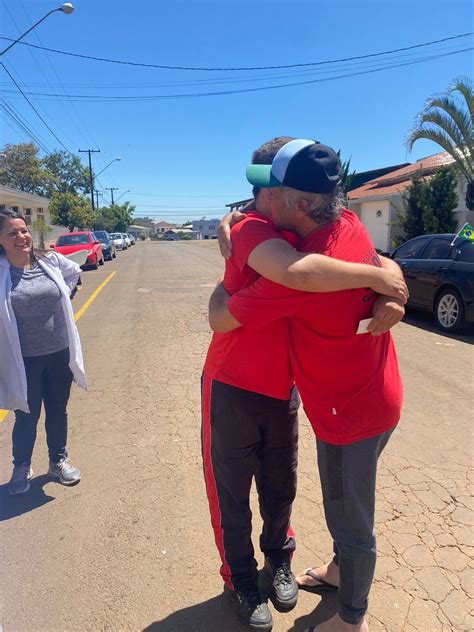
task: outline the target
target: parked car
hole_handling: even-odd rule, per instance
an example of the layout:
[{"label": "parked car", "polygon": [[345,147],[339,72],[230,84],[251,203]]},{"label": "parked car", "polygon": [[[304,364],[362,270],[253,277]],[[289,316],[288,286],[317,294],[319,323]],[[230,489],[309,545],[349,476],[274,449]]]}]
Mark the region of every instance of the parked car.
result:
[{"label": "parked car", "polygon": [[116,257],[116,248],[115,244],[110,235],[107,231],[94,231],[94,237],[101,242],[103,254],[105,259],[110,261]]},{"label": "parked car", "polygon": [[474,243],[459,238],[455,239],[455,234],[441,234],[437,235],[424,235],[411,239],[394,250],[390,256],[401,266],[410,294],[408,306],[432,312],[438,327],[447,332],[459,331],[468,323],[474,323]]},{"label": "parked car", "polygon": [[136,240],[133,234],[127,233],[127,235],[129,238],[131,242],[131,245],[135,245],[136,241]]},{"label": "parked car", "polygon": [[101,242],[95,238],[92,231],[80,231],[73,232],[59,236],[55,244],[50,247],[56,251],[64,255],[69,255],[81,251],[87,251],[87,256],[85,262],[81,267],[91,266],[95,269],[104,264],[104,257]]},{"label": "parked car", "polygon": [[128,246],[122,235],[122,233],[111,233],[111,238],[113,241],[116,247],[116,249],[121,250],[126,250]]},{"label": "parked car", "polygon": [[127,248],[131,246],[131,241],[129,236],[125,233],[121,233],[124,240],[125,240]]}]

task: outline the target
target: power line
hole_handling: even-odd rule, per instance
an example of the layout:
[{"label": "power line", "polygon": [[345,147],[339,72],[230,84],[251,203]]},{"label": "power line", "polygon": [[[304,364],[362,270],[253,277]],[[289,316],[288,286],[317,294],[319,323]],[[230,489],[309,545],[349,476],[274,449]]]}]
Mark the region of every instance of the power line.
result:
[{"label": "power line", "polygon": [[6,115],[8,116],[16,123],[17,127],[24,131],[26,134],[27,138],[34,140],[39,147],[47,154],[48,154],[52,151],[43,140],[40,139],[37,133],[32,130],[26,122],[22,120],[20,116],[8,102],[3,96],[1,105]]},{"label": "power line", "polygon": [[55,138],[68,153],[72,153],[68,149],[42,117],[23,91],[14,78],[8,70],[3,62],[0,62],[1,65],[10,78],[16,86],[25,99],[43,123]]},{"label": "power line", "polygon": [[[368,70],[347,73],[323,78],[265,86],[220,91],[162,95],[128,96],[72,95],[68,95],[68,98],[75,99],[82,102],[111,102],[115,101],[122,102],[167,100],[177,99],[196,98],[227,95],[272,90],[290,87],[320,83],[369,74],[386,70],[391,69],[409,66],[469,51],[474,50],[474,46],[453,52],[441,54],[423,58],[417,60],[382,66]],[[46,97],[55,96],[47,93],[32,93],[36,96],[42,95]],[[47,98],[40,100],[50,100]]]},{"label": "power line", "polygon": [[[128,191],[132,195],[143,196],[158,197],[181,198],[226,198],[224,199],[233,198],[238,198],[238,195],[206,195],[200,194],[196,195],[192,194],[181,195],[173,194],[168,194],[146,193],[139,193],[132,191]],[[246,196],[241,195],[242,199]]]},{"label": "power line", "polygon": [[[244,71],[284,69],[301,67],[316,66],[369,58],[425,47],[444,42],[468,37],[474,34],[473,32],[465,33],[404,47],[369,54],[315,62],[297,63],[281,65],[256,66],[248,67],[207,67],[179,66],[137,62],[99,57],[59,50],[22,42],[19,44],[45,50],[49,52],[96,61],[125,65],[172,70],[197,71]],[[0,39],[4,39],[8,41],[13,41],[11,38],[3,37]]]},{"label": "power line", "polygon": [[[352,62],[354,63],[332,66],[328,69],[316,69],[312,68],[289,73],[279,71],[276,73],[257,74],[252,76],[247,75],[218,77],[214,79],[203,79],[184,81],[168,81],[157,83],[98,84],[68,84],[69,88],[87,88],[95,90],[104,89],[111,91],[122,89],[139,88],[186,87],[191,86],[216,85],[232,83],[243,83],[294,77],[309,76],[315,76],[333,73],[335,69],[339,69],[344,70],[356,67],[369,68],[380,62],[380,60],[372,59],[371,60]],[[410,58],[413,59],[423,59],[426,54],[440,53],[446,51],[459,50],[458,48],[444,47],[433,51],[424,51],[421,57],[417,56],[420,53],[407,53],[399,55],[395,55],[382,61],[387,62],[391,62],[396,59]],[[36,83],[22,83],[23,87],[34,88],[42,88],[46,84]],[[29,94],[38,94],[32,92]]]}]

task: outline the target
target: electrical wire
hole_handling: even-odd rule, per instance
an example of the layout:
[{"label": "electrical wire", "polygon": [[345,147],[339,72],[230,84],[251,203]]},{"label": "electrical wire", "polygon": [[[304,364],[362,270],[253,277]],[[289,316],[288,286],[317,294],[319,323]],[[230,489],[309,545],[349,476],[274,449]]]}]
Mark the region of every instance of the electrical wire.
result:
[{"label": "electrical wire", "polygon": [[[474,50],[474,46],[456,51],[435,55],[416,60],[382,66],[368,70],[346,73],[324,78],[266,86],[209,92],[187,93],[181,94],[159,95],[124,96],[118,95],[113,96],[87,95],[68,95],[68,98],[74,99],[81,102],[120,102],[151,101],[196,98],[246,93],[272,90],[290,87],[320,83],[358,76],[370,74],[396,68],[405,67],[434,60],[453,55]],[[35,96],[42,96],[41,100],[51,100],[47,97],[55,96],[47,93],[34,93]]]},{"label": "electrical wire", "polygon": [[30,106],[50,132],[54,137],[67,152],[71,153],[70,151],[59,138],[47,123],[35,107],[28,98],[9,71],[3,62],[0,62],[0,64],[11,79]]},{"label": "electrical wire", "polygon": [[[24,42],[19,42],[19,44],[36,48],[40,48],[49,52],[85,59],[102,62],[141,67],[154,68],[172,70],[197,71],[246,71],[282,69],[323,65],[369,58],[430,46],[434,44],[455,40],[471,36],[474,32],[469,32],[462,34],[443,38],[413,45],[369,54],[316,62],[296,63],[280,65],[255,66],[245,67],[205,67],[181,66],[136,62],[100,57],[77,53],[73,53],[36,45]],[[3,37],[1,39],[9,41],[15,41],[11,38]]]}]

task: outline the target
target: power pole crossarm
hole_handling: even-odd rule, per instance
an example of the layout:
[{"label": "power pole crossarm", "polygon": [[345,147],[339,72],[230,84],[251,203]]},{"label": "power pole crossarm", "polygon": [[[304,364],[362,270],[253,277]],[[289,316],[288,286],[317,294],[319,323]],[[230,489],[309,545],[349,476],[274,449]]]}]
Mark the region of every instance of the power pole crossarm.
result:
[{"label": "power pole crossarm", "polygon": [[79,153],[88,153],[89,165],[90,190],[91,201],[92,209],[95,210],[94,197],[94,178],[92,169],[91,154],[94,153],[100,153],[100,149],[96,150],[92,149],[82,150],[78,149]]},{"label": "power pole crossarm", "polygon": [[111,193],[111,201],[112,207],[114,204],[114,200],[113,191],[115,190],[119,190],[118,187],[108,187],[110,188],[105,187],[105,189],[110,191]]}]

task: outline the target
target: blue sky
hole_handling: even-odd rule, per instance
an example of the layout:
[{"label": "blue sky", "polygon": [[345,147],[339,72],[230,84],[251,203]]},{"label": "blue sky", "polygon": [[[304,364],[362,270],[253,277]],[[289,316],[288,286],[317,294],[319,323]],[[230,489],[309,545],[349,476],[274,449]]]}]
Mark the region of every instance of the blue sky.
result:
[{"label": "blue sky", "polygon": [[[99,176],[99,187],[118,187],[115,197],[130,189],[121,199],[137,204],[136,214],[179,222],[192,218],[220,216],[227,203],[250,196],[250,188],[245,179],[245,169],[254,148],[277,134],[318,139],[352,157],[352,167],[359,171],[415,160],[438,151],[437,146],[421,140],[408,155],[403,140],[428,96],[444,91],[455,76],[472,74],[472,51],[365,75],[357,72],[472,47],[473,36],[391,56],[317,67],[275,71],[184,71],[134,67],[75,58],[16,45],[2,59],[25,93],[53,94],[47,97],[29,94],[30,100],[63,143],[72,152],[89,147],[102,150],[93,157],[96,174],[118,155],[122,157]],[[74,0],[75,12],[68,16],[55,12],[23,41],[79,54],[163,65],[226,68],[285,65],[338,59],[391,50],[473,31],[472,3],[467,0],[352,0],[271,1],[266,0],[168,1]],[[0,0],[1,36],[15,37],[57,4],[52,0]],[[86,101],[65,95],[136,96],[199,93],[241,89],[320,79],[338,75],[348,75],[341,79],[276,89],[208,97],[141,100]],[[1,69],[1,83],[8,104],[49,149],[60,146]],[[25,142],[29,135],[2,111],[2,143]]]}]

